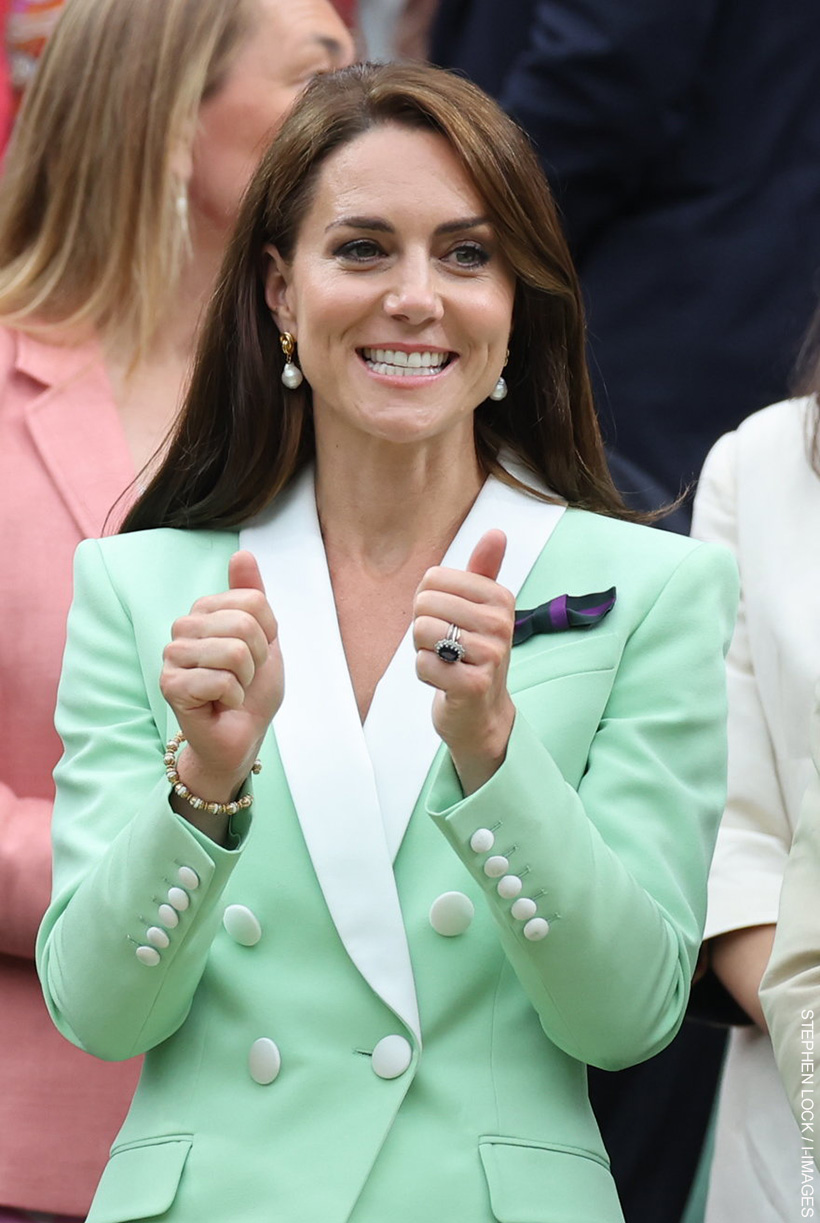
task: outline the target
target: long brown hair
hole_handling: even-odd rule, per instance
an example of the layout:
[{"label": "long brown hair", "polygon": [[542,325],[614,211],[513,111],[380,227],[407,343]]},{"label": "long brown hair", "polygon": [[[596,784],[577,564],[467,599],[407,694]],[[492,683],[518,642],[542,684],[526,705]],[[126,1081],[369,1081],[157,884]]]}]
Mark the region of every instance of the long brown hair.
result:
[{"label": "long brown hair", "polygon": [[200,103],[219,85],[234,51],[250,26],[249,0],[67,0],[26,96],[5,161],[0,200],[0,322],[56,340],[89,330],[121,342],[137,359],[168,308],[187,250],[187,232],[177,206],[184,188],[174,169],[172,151],[193,141]]},{"label": "long brown hair", "polygon": [[820,308],[818,308],[811,321],[796,364],[792,381],[792,392],[796,395],[809,397],[810,401],[805,416],[806,447],[808,460],[815,473],[820,477]]},{"label": "long brown hair", "polygon": [[418,65],[359,65],[316,79],[304,93],[266,154],[248,190],[201,337],[186,402],[165,461],[123,524],[124,532],[154,527],[225,528],[241,524],[277,495],[314,453],[310,390],[306,383],[297,391],[284,390],[280,379],[283,363],[276,326],[263,297],[264,247],[272,243],[286,261],[290,260],[323,163],[336,150],[377,125],[394,124],[434,131],[444,136],[483,196],[503,251],[517,278],[510,356],[505,372],[510,394],[501,402],[484,401],[474,413],[477,454],[485,471],[515,484],[498,462],[499,452],[505,447],[562,499],[607,515],[642,519],[625,507],[609,475],[593,403],[586,362],[583,310],[578,282],[547,184],[528,139],[491,99],[466,80],[441,70]]}]

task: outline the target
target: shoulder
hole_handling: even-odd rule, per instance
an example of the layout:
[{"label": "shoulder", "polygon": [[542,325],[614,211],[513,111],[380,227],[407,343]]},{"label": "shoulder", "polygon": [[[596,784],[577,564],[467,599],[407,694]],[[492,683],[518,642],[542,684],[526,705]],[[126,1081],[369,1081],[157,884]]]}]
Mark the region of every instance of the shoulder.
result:
[{"label": "shoulder", "polygon": [[820,484],[808,458],[816,401],[809,397],[782,401],[752,414],[734,431],[720,438],[708,455],[699,480],[693,515],[693,533],[701,538],[721,540],[736,550],[744,536],[759,550],[766,538],[775,539],[808,511],[816,514]]},{"label": "shoulder", "polygon": [[171,602],[185,610],[198,597],[226,587],[228,561],[237,547],[237,533],[232,531],[191,531],[171,529],[155,529],[84,541],[78,547],[75,556],[75,586],[79,596],[102,577],[106,579],[122,603],[132,609]]},{"label": "shoulder", "polygon": [[662,581],[683,563],[695,559],[705,558],[705,563],[720,565],[728,563],[723,547],[705,546],[699,541],[683,535],[578,509],[569,508],[564,515],[564,529],[570,547],[583,548],[585,555],[597,559],[611,557],[614,563],[621,565],[628,560],[632,569]]},{"label": "shoulder", "polygon": [[722,436],[711,449],[704,464],[700,483],[736,483],[739,470],[748,470],[764,473],[777,473],[790,464],[796,463],[803,467],[807,461],[807,447],[815,405],[813,397],[790,399],[773,404],[750,415],[733,431]]},{"label": "shoulder", "polygon": [[616,587],[618,603],[626,625],[637,623],[669,587],[680,600],[691,600],[692,607],[713,608],[719,605],[728,616],[733,616],[737,598],[737,565],[730,551],[719,544],[705,543],[658,529],[571,508],[566,512],[540,557],[533,573],[548,590],[560,582],[562,589],[550,593],[580,595]]}]

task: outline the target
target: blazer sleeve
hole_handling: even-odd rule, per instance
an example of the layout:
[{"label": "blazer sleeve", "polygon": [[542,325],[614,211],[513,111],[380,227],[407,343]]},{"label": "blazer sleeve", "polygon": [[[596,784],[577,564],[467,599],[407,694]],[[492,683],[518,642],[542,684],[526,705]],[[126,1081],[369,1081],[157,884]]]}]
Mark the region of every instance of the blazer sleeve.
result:
[{"label": "blazer sleeve", "polygon": [[[518,711],[504,764],[483,788],[463,799],[450,758],[441,765],[428,799],[428,810],[487,897],[509,960],[532,1001],[549,1038],[574,1058],[609,1070],[651,1057],[668,1043],[682,1020],[701,936],[705,905],[705,882],[725,790],[725,649],[731,630],[737,594],[735,566],[723,550],[704,545],[686,554],[628,639],[577,791],[565,780],[539,735],[537,722]],[[486,872],[487,852],[475,852],[471,841],[478,828],[494,830],[494,854],[503,854],[550,930],[536,942]]]},{"label": "blazer sleeve", "polygon": [[540,0],[535,4],[528,47],[511,66],[499,100],[534,139],[562,209],[575,253],[580,260],[597,229],[646,191],[646,181],[658,152],[680,137],[687,113],[686,103],[701,67],[718,6],[717,0],[694,0],[684,5],[665,0]]},{"label": "blazer sleeve", "polygon": [[[53,820],[53,896],[37,938],[37,964],[48,1008],[59,1030],[82,1049],[108,1060],[123,1060],[157,1045],[178,1029],[188,1013],[221,916],[220,897],[240,855],[251,819],[245,810],[233,819],[237,848],[224,850],[172,811],[163,763],[164,737],[151,708],[133,624],[114,587],[98,541],[86,541],[76,551],[75,595],[68,623],[68,638],[58,697],[57,723],[65,751],[55,773],[57,792]],[[151,926],[169,926],[158,914],[172,887],[180,907],[177,925],[167,929],[169,944],[158,952],[157,963],[143,963],[136,951],[149,946],[146,935]],[[149,675],[155,673],[156,659],[146,663]]]},{"label": "blazer sleeve", "polygon": [[736,473],[738,434],[726,434],[711,451],[702,472],[694,508],[693,535],[721,542],[737,555],[741,578],[741,594],[738,618],[727,659],[729,715],[729,750],[728,795],[709,879],[709,900],[705,935],[707,939],[731,930],[776,922],[780,888],[791,836],[774,750],[759,689],[749,637],[742,551],[739,545]]},{"label": "blazer sleeve", "polygon": [[[805,795],[784,875],[777,926],[771,959],[761,985],[760,995],[780,1073],[794,1114],[800,1125],[805,1120],[813,1123],[814,1076],[803,1093],[807,1074],[814,1075],[819,1053],[815,1029],[820,1033],[820,711],[816,707],[812,724],[812,753],[815,771]],[[806,1101],[811,1108],[810,1114],[800,1118]],[[820,1151],[815,1145],[815,1160],[820,1159]]]}]

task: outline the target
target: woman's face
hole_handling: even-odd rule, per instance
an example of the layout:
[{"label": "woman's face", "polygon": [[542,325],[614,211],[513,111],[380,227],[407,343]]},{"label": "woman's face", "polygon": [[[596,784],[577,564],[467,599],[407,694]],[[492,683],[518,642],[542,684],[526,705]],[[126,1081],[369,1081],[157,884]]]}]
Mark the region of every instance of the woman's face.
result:
[{"label": "woman's face", "polygon": [[200,106],[198,127],[192,150],[192,171],[189,183],[189,202],[192,212],[219,229],[230,229],[237,212],[241,196],[267,145],[295,99],[313,76],[353,62],[354,50],[350,34],[328,0],[252,0],[250,31],[232,60],[224,83]]},{"label": "woman's face", "polygon": [[511,327],[515,278],[501,250],[483,199],[445,139],[437,134],[390,124],[373,129],[332,154],[320,171],[313,203],[302,224],[289,266],[272,249],[266,297],[281,329],[292,332],[298,343],[298,361],[312,389],[317,438],[325,428],[335,437],[366,434],[392,442],[419,442],[457,432],[472,440],[472,412],[490,394],[503,367]]}]

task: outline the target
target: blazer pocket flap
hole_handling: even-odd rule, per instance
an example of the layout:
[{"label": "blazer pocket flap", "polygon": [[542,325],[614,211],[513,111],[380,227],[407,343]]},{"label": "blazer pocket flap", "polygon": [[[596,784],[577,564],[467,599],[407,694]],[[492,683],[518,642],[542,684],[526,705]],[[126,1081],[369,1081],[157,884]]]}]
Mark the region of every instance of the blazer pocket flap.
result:
[{"label": "blazer pocket flap", "polygon": [[86,1223],[127,1223],[131,1220],[150,1218],[160,1215],[169,1209],[175,1199],[182,1174],[192,1143],[192,1135],[176,1135],[148,1140],[114,1148],[100,1182]]},{"label": "blazer pocket flap", "polygon": [[620,637],[615,633],[579,629],[565,635],[535,637],[513,648],[510,667],[510,687],[512,692],[521,691],[544,682],[584,672],[611,671],[617,667],[622,645]]},{"label": "blazer pocket flap", "polygon": [[566,1147],[534,1144],[507,1138],[485,1137],[479,1140],[479,1150],[487,1182],[493,1216],[500,1223],[622,1223],[623,1217],[613,1178],[605,1161],[595,1153]]}]

